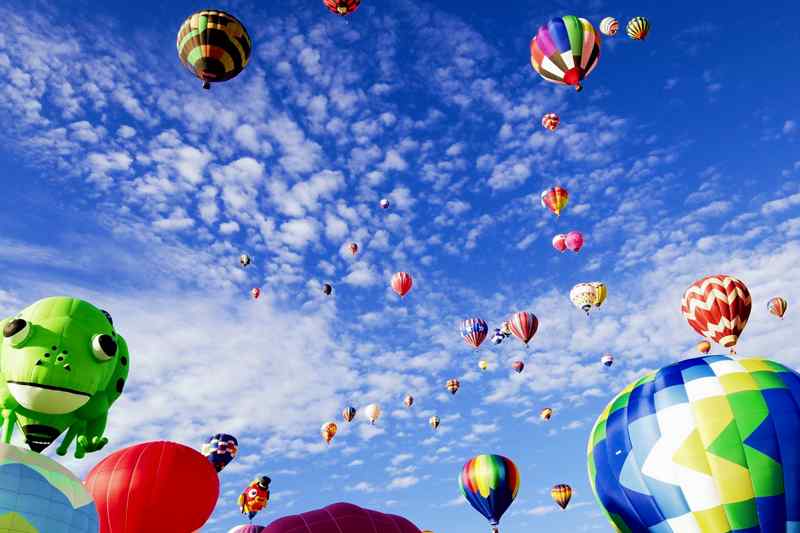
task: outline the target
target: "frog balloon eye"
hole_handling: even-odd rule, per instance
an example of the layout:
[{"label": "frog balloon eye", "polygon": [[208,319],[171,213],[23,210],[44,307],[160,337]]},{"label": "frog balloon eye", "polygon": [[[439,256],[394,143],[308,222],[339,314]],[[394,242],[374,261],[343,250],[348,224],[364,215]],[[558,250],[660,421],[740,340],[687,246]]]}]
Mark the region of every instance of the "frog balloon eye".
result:
[{"label": "frog balloon eye", "polygon": [[258,491],[255,489],[251,489],[249,492],[248,496],[251,498],[254,498],[258,496]]},{"label": "frog balloon eye", "polygon": [[16,347],[21,345],[29,338],[32,329],[30,323],[23,319],[18,318],[10,321],[3,327],[3,336],[10,340],[11,344]]},{"label": "frog balloon eye", "polygon": [[110,335],[104,334],[97,334],[92,339],[92,350],[96,359],[100,361],[107,361],[111,359],[116,355],[117,349],[117,344]]}]

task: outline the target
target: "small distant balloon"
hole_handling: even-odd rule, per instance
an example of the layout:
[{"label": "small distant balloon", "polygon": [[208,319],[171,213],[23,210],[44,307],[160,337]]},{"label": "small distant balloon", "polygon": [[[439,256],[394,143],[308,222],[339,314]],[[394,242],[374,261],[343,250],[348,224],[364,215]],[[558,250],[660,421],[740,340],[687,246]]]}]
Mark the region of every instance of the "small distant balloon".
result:
[{"label": "small distant balloon", "polygon": [[413,396],[409,395],[406,395],[403,401],[403,402],[406,407],[410,407],[413,405],[414,401],[414,400]]},{"label": "small distant balloon", "polygon": [[602,34],[609,36],[615,36],[619,29],[619,24],[617,20],[613,17],[606,17],[601,20],[600,26],[600,30]]},{"label": "small distant balloon", "polygon": [[570,231],[566,236],[565,240],[565,244],[568,249],[573,252],[578,252],[582,247],[584,243],[584,239],[582,234],[577,231]]},{"label": "small distant balloon", "polygon": [[782,319],[788,307],[788,303],[787,300],[781,297],[775,297],[770,299],[767,306],[769,313],[770,313]]},{"label": "small distant balloon", "polygon": [[637,16],[630,20],[627,25],[626,30],[629,37],[634,40],[644,40],[650,32],[650,23],[645,17]]},{"label": "small distant balloon", "polygon": [[539,324],[538,318],[533,313],[522,311],[514,314],[509,321],[509,329],[514,335],[527,346],[530,341],[537,332]]},{"label": "small distant balloon", "polygon": [[347,422],[351,422],[354,418],[355,417],[357,412],[356,408],[352,407],[353,406],[349,406],[345,408],[344,408],[342,412],[342,416],[346,423]]},{"label": "small distant balloon", "polygon": [[455,395],[459,389],[460,388],[460,384],[459,380],[455,379],[449,379],[446,383],[446,387],[449,392],[453,395]]},{"label": "small distant balloon", "polygon": [[553,413],[553,409],[548,407],[543,409],[542,409],[539,415],[540,419],[544,421],[549,421],[551,418]]},{"label": "small distant balloon", "polygon": [[250,256],[246,254],[242,254],[239,259],[240,263],[240,264],[243,268],[246,267],[251,264],[252,261]]},{"label": "small distant balloon", "polygon": [[475,317],[462,320],[460,327],[460,332],[465,342],[470,346],[477,350],[487,336],[489,327],[483,319]]},{"label": "small distant balloon", "polygon": [[323,438],[328,445],[335,436],[338,430],[338,426],[333,422],[328,422],[323,424],[320,431]]},{"label": "small distant balloon", "polygon": [[601,358],[601,362],[604,366],[608,367],[612,366],[614,362],[614,357],[610,354],[604,354]]},{"label": "small distant balloon", "polygon": [[384,198],[382,199],[381,199],[379,204],[382,209],[387,209],[390,207],[390,203],[388,199]]},{"label": "small distant balloon", "polygon": [[563,484],[556,484],[551,490],[551,495],[553,499],[562,509],[566,509],[571,499],[573,493],[572,489],[569,485]]},{"label": "small distant balloon", "polygon": [[357,253],[359,249],[359,247],[357,243],[353,242],[354,243],[350,243],[349,248],[350,252],[354,257]]},{"label": "small distant balloon", "polygon": [[410,274],[403,272],[396,272],[391,279],[391,286],[394,292],[397,293],[400,297],[404,297],[411,289],[413,285],[413,280]]},{"label": "small distant balloon", "polygon": [[260,297],[261,291],[260,289],[256,287],[257,288],[252,288],[250,292],[251,296],[253,299],[257,299]]},{"label": "small distant balloon", "polygon": [[377,404],[373,403],[368,405],[364,410],[365,415],[368,419],[373,426],[381,415],[381,409]]},{"label": "small distant balloon", "polygon": [[499,328],[496,328],[494,333],[491,339],[491,342],[496,345],[498,345],[502,343],[505,337]]},{"label": "small distant balloon", "polygon": [[201,451],[202,455],[208,459],[219,474],[230,462],[234,460],[238,452],[238,441],[233,435],[218,433],[208,438],[207,442],[203,444]]},{"label": "small distant balloon", "polygon": [[331,295],[333,288],[331,284],[327,283],[326,282],[323,286],[323,293],[328,296]]},{"label": "small distant balloon", "polygon": [[548,209],[557,216],[560,216],[561,211],[565,208],[569,200],[569,194],[567,190],[560,186],[556,186],[545,190],[540,195],[540,201],[542,206]]},{"label": "small distant balloon", "polygon": [[520,360],[517,360],[512,363],[512,367],[515,372],[520,373],[524,370],[525,366],[524,362]]},{"label": "small distant balloon", "polygon": [[567,250],[566,240],[567,236],[564,234],[559,234],[554,236],[552,240],[552,244],[553,248],[562,253]]},{"label": "small distant balloon", "polygon": [[328,10],[335,14],[343,17],[349,15],[357,10],[362,0],[323,0],[323,4],[327,7]]},{"label": "small distant balloon", "polygon": [[560,123],[560,118],[557,114],[553,113],[546,113],[542,118],[541,122],[543,127],[548,130],[552,131],[556,130]]},{"label": "small distant balloon", "polygon": [[712,346],[710,342],[706,340],[705,340],[698,342],[696,347],[699,352],[703,354],[708,354],[710,351]]},{"label": "small distant balloon", "polygon": [[440,418],[437,416],[431,416],[429,419],[429,423],[431,427],[435,430],[439,427],[440,423]]},{"label": "small distant balloon", "polygon": [[480,370],[483,371],[487,370],[489,366],[489,363],[485,360],[480,360],[478,364]]}]

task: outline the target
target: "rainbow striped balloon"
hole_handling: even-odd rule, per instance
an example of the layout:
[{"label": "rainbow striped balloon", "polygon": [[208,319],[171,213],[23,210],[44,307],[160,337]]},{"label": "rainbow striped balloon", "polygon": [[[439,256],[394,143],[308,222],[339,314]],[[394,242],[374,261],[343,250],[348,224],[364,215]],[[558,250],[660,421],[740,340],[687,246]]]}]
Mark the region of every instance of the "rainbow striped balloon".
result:
[{"label": "rainbow striped balloon", "polygon": [[459,479],[460,490],[467,501],[490,522],[491,526],[497,526],[502,516],[512,503],[518,492],[520,484],[520,476],[516,465],[509,459],[503,456],[493,455],[479,455],[471,459],[463,466]]}]

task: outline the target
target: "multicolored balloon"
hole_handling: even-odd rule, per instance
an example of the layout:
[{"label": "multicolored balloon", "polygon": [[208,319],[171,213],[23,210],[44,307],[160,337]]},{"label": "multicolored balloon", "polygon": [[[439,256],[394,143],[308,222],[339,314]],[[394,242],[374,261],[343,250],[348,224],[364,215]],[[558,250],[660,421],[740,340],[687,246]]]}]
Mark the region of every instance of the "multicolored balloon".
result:
[{"label": "multicolored balloon", "polygon": [[644,40],[650,32],[650,24],[647,18],[636,16],[627,23],[626,31],[629,37],[634,40]]},{"label": "multicolored balloon", "polygon": [[498,455],[478,455],[465,463],[459,477],[459,486],[462,494],[472,507],[487,519],[495,532],[499,531],[498,526],[501,517],[513,502],[519,490],[520,484],[520,476],[516,465],[508,458]]},{"label": "multicolored balloon", "polygon": [[539,415],[540,419],[544,421],[549,421],[551,418],[553,414],[553,409],[548,407],[542,409]]},{"label": "multicolored balloon", "polygon": [[604,366],[608,367],[612,366],[614,362],[614,358],[613,355],[609,354],[604,354],[601,358],[601,362]]},{"label": "multicolored balloon", "polygon": [[272,480],[267,476],[261,476],[249,484],[243,491],[238,498],[239,509],[242,514],[247,514],[249,519],[254,518],[256,514],[262,510],[268,505],[270,497],[270,492],[269,487]]},{"label": "multicolored balloon", "polygon": [[552,240],[552,246],[558,251],[562,253],[567,249],[566,242],[566,234],[559,234],[554,236]]},{"label": "multicolored balloon", "polygon": [[608,519],[617,531],[700,532],[768,531],[773,532],[791,531],[800,520],[800,464],[796,445],[800,437],[800,374],[778,363],[760,358],[741,358],[715,355],[683,360],[646,375],[627,386],[604,409],[591,432],[587,450],[589,478],[593,490]]},{"label": "multicolored balloon", "polygon": [[530,341],[537,332],[539,324],[538,318],[533,313],[522,311],[513,314],[508,323],[511,333],[515,336],[527,346]]},{"label": "multicolored balloon", "polygon": [[512,367],[515,372],[520,373],[524,370],[525,366],[524,362],[520,360],[517,360],[512,363]]},{"label": "multicolored balloon", "polygon": [[238,440],[232,435],[220,433],[209,437],[206,443],[201,447],[201,454],[207,458],[218,473],[222,471],[230,462],[234,460],[238,452]]},{"label": "multicolored balloon", "polygon": [[355,407],[349,406],[345,408],[344,408],[342,412],[342,416],[345,421],[349,423],[350,422],[355,418],[357,411]]},{"label": "multicolored balloon", "polygon": [[394,292],[398,294],[402,298],[410,291],[413,285],[413,279],[410,274],[403,272],[396,272],[391,279],[391,286]]},{"label": "multicolored balloon", "polygon": [[378,404],[374,403],[368,405],[364,410],[364,414],[370,422],[370,424],[374,425],[380,417],[382,412]]},{"label": "multicolored balloon", "polygon": [[434,415],[429,418],[429,425],[435,430],[439,427],[440,423],[440,419],[439,417]]},{"label": "multicolored balloon", "polygon": [[565,484],[558,484],[553,486],[551,490],[551,496],[556,503],[563,509],[566,509],[572,496],[573,490],[569,485]]},{"label": "multicolored balloon", "polygon": [[557,114],[553,113],[546,113],[542,118],[541,123],[544,128],[551,131],[555,131],[558,127],[560,123],[560,118]]},{"label": "multicolored balloon", "polygon": [[414,403],[414,399],[413,396],[410,395],[406,395],[403,402],[405,406],[410,408],[413,404]]},{"label": "multicolored balloon", "polygon": [[177,49],[180,60],[189,71],[202,81],[204,89],[209,89],[212,82],[222,82],[234,78],[247,66],[252,48],[252,42],[248,33],[243,24],[232,15],[223,11],[215,10],[202,10],[192,15],[182,24],[177,36]]},{"label": "multicolored balloon", "polygon": [[582,310],[588,315],[592,307],[600,307],[606,299],[607,295],[607,288],[605,284],[600,282],[591,282],[589,283],[579,283],[572,288],[569,296],[571,301],[577,308]]},{"label": "multicolored balloon", "polygon": [[708,354],[710,351],[712,346],[710,342],[706,340],[705,340],[698,342],[696,346],[697,350],[702,354]]},{"label": "multicolored balloon", "polygon": [[361,4],[361,0],[323,0],[323,4],[333,13],[340,16],[346,16],[356,11]]},{"label": "multicolored balloon", "polygon": [[599,28],[602,34],[609,36],[615,36],[619,29],[619,24],[617,20],[613,17],[606,17],[601,20]]},{"label": "multicolored balloon", "polygon": [[455,395],[459,389],[460,388],[460,384],[459,380],[455,379],[449,379],[446,383],[446,387],[449,392],[453,395]]},{"label": "multicolored balloon", "polygon": [[476,317],[462,320],[460,327],[460,332],[465,342],[470,346],[477,350],[488,334],[489,329],[487,324],[483,319]]},{"label": "multicolored balloon", "polygon": [[557,216],[560,216],[560,212],[565,208],[569,200],[569,193],[564,187],[556,186],[545,190],[540,195],[540,201],[542,206],[548,209]]},{"label": "multicolored balloon", "polygon": [[788,305],[787,300],[781,297],[775,297],[770,299],[767,305],[767,308],[770,313],[782,319],[787,309]]},{"label": "multicolored balloon", "polygon": [[588,76],[597,65],[600,55],[600,37],[589,20],[572,16],[566,16],[559,18],[554,18],[539,28],[537,34],[530,43],[531,63],[535,71],[545,80],[554,83],[574,86],[577,92],[582,89],[581,81]]},{"label": "multicolored balloon", "polygon": [[566,235],[565,242],[566,248],[573,252],[579,252],[582,247],[584,243],[584,239],[582,233],[575,231],[571,231]]},{"label": "multicolored balloon", "polygon": [[322,436],[326,443],[329,444],[338,432],[338,427],[336,423],[332,422],[328,422],[323,424],[320,431]]},{"label": "multicolored balloon", "polygon": [[752,304],[751,297],[748,289],[742,281],[734,277],[725,275],[712,275],[696,281],[684,292],[681,309],[690,326],[700,335],[714,341],[735,353],[735,346],[749,318]]}]

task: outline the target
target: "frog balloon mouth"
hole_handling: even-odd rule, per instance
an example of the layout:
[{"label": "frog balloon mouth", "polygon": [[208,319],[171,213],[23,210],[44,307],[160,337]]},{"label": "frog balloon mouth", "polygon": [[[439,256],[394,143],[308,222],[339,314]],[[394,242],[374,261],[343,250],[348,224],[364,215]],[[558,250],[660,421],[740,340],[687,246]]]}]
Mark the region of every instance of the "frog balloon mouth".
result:
[{"label": "frog balloon mouth", "polygon": [[91,394],[62,387],[35,383],[14,381],[7,381],[9,392],[19,404],[26,408],[40,413],[58,415],[73,412],[88,402],[91,398]]}]

